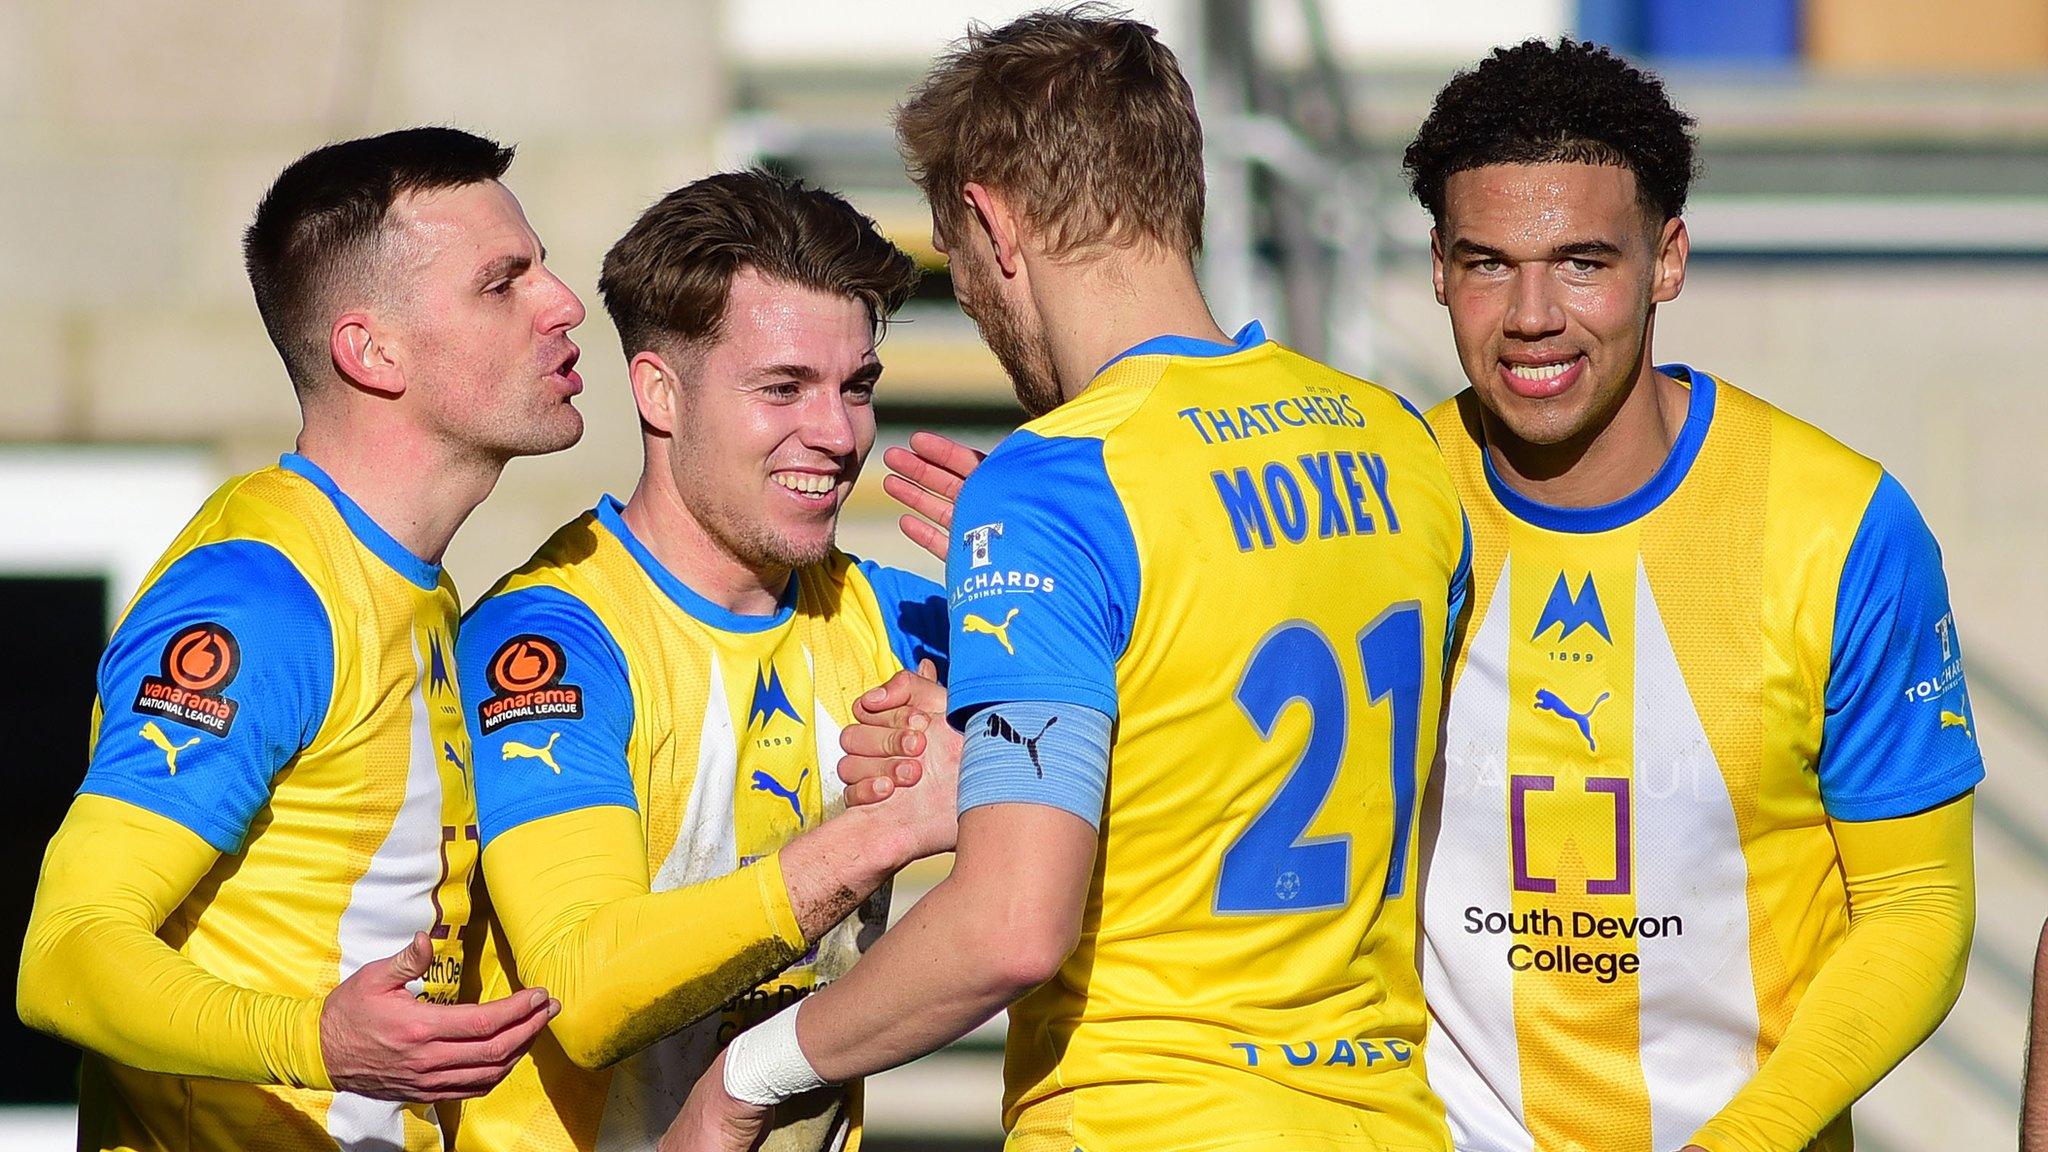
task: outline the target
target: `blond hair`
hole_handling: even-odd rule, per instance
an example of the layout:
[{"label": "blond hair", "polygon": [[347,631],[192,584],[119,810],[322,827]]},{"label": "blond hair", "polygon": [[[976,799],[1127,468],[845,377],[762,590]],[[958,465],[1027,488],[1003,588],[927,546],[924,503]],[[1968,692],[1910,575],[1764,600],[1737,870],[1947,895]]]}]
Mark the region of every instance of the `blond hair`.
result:
[{"label": "blond hair", "polygon": [[958,235],[967,220],[959,189],[973,181],[1014,197],[1035,237],[1055,256],[1097,246],[1126,247],[1147,242],[1190,256],[1199,249],[1204,205],[1201,133],[1191,90],[1171,50],[1157,40],[1155,29],[1098,4],[1030,13],[997,29],[975,26],[943,56],[896,113],[897,139],[910,173],[929,201],[942,232]]}]

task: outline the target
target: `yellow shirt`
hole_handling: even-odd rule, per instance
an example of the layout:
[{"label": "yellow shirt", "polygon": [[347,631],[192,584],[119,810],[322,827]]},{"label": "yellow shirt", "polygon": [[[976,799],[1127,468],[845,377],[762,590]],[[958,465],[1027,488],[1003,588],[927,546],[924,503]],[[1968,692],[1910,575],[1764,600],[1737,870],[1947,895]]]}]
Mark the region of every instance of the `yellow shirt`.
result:
[{"label": "yellow shirt", "polygon": [[[469,917],[469,882],[476,858],[475,818],[453,660],[456,596],[440,569],[411,557],[307,460],[289,455],[277,466],[229,481],[209,500],[150,573],[118,626],[100,668],[90,767],[65,832],[52,845],[23,971],[81,934],[107,930],[124,909],[94,907],[76,876],[79,855],[133,852],[138,847],[197,864],[197,882],[159,925],[146,925],[166,946],[60,1000],[23,987],[23,1014],[38,1026],[91,1044],[81,1071],[80,1147],[178,1150],[262,1145],[274,1149],[437,1149],[442,1141],[432,1110],[327,1091],[317,1039],[320,1000],[361,965],[399,952],[420,930],[432,934],[436,958],[419,994],[452,1003],[463,975],[459,936]],[[110,876],[136,871],[125,858],[105,868]],[[220,1076],[284,1080],[284,1084],[238,1083]],[[179,1027],[155,1027],[164,1013],[178,1014]]]},{"label": "yellow shirt", "polygon": [[[596,1021],[578,1025],[578,1065],[557,1035],[545,1034],[498,1088],[465,1106],[457,1137],[460,1149],[575,1149],[653,1146],[710,1060],[734,1035],[844,972],[883,927],[887,888],[805,954],[775,859],[781,845],[837,808],[838,734],[856,697],[924,654],[943,658],[945,608],[936,584],[840,555],[796,573],[781,608],[768,616],[735,615],[699,596],[663,568],[628,528],[610,497],[565,527],[478,604],[463,626],[464,692],[476,747],[487,882],[497,905],[530,904],[552,865],[545,859],[502,860],[495,846],[510,832],[524,854],[582,851],[561,838],[523,833],[600,807],[630,812],[644,868],[634,882],[641,894],[701,890],[722,909],[692,946],[696,988],[655,988],[629,975],[562,990],[565,1014]],[[857,1090],[820,1092],[784,1105],[767,1147],[791,1151],[841,1147],[858,1132]],[[485,999],[522,987],[520,941],[496,921],[479,967]]]},{"label": "yellow shirt", "polygon": [[[1229,346],[1171,337],[1145,343],[1106,367],[1085,393],[1006,439],[969,480],[956,513],[948,576],[953,625],[953,717],[1018,700],[1084,705],[1115,718],[1096,867],[1080,943],[1056,977],[1011,1007],[1004,1107],[1011,1148],[1133,1152],[1216,1148],[1447,1149],[1442,1112],[1421,1074],[1424,1012],[1417,970],[1413,818],[1434,752],[1445,643],[1464,544],[1458,501],[1425,425],[1396,396],[1282,349],[1251,325]],[[1074,810],[1047,768],[1043,803]]]},{"label": "yellow shirt", "polygon": [[[1983,775],[1937,547],[1904,492],[1877,465],[1753,397],[1690,368],[1665,369],[1691,387],[1687,421],[1664,467],[1633,496],[1598,509],[1553,509],[1518,495],[1490,471],[1475,400],[1469,393],[1430,414],[1473,524],[1472,608],[1459,645],[1446,721],[1439,818],[1427,838],[1424,976],[1433,1018],[1430,1071],[1462,1150],[1664,1152],[1683,1146],[1772,1056],[1821,965],[1842,945],[1851,918],[1833,824],[1901,818],[1961,796]],[[1849,1147],[1846,1113],[1819,1134],[1818,1149]]]}]

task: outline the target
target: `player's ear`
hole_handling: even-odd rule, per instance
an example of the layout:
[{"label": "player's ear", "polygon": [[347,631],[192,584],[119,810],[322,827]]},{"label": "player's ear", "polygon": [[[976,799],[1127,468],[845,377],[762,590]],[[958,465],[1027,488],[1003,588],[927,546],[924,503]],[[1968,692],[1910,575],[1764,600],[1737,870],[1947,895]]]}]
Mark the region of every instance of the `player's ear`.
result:
[{"label": "player's ear", "polygon": [[1674,217],[1663,224],[1658,240],[1655,280],[1652,296],[1653,303],[1662,303],[1675,299],[1682,291],[1689,252],[1689,234],[1681,217]]},{"label": "player's ear", "polygon": [[405,380],[395,349],[385,330],[367,313],[353,311],[337,316],[330,329],[330,356],[335,369],[345,380],[364,390],[388,397],[397,397],[405,391]]},{"label": "player's ear", "polygon": [[978,227],[991,246],[997,266],[1005,277],[1015,275],[1021,264],[1020,240],[1021,223],[1007,198],[979,183],[969,182],[962,187],[962,195]]},{"label": "player's ear", "polygon": [[1447,306],[1447,295],[1445,277],[1444,247],[1440,228],[1433,226],[1430,232],[1430,248],[1432,268],[1432,279],[1435,298],[1440,306]]},{"label": "player's ear", "polygon": [[663,357],[652,351],[644,350],[635,354],[629,363],[629,378],[640,417],[644,424],[665,435],[673,435],[680,418],[680,379]]}]

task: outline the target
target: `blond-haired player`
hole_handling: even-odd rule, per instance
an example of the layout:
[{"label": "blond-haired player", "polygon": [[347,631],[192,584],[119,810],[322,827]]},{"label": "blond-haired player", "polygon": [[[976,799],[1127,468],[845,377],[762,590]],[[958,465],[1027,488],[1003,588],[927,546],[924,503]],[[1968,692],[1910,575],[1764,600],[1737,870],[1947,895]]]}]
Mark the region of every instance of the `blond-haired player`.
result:
[{"label": "blond-haired player", "polygon": [[1255,323],[1226,334],[1201,299],[1192,262],[1202,223],[1201,140],[1189,90],[1170,52],[1136,22],[1086,11],[1036,14],[970,38],[936,67],[900,113],[899,133],[953,266],[958,297],[1006,368],[1031,421],[995,450],[962,492],[947,563],[953,641],[949,718],[964,731],[957,866],[844,980],[740,1040],[699,1084],[668,1140],[682,1149],[745,1148],[766,1104],[794,1090],[868,1073],[924,1054],[1010,1007],[1004,1119],[1011,1149],[1446,1149],[1449,1135],[1422,1073],[1413,820],[1434,743],[1446,635],[1461,595],[1464,536],[1457,501],[1425,425],[1394,395],[1281,348]]}]

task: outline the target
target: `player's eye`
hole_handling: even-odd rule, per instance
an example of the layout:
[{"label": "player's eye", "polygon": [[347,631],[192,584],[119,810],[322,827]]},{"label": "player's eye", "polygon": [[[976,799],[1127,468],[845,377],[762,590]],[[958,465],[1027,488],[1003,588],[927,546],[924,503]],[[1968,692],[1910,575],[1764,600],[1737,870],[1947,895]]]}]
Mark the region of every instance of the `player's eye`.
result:
[{"label": "player's eye", "polygon": [[793,401],[801,397],[802,391],[801,385],[794,381],[782,381],[767,385],[764,392],[773,399],[780,401]]},{"label": "player's eye", "polygon": [[1602,266],[1598,261],[1580,258],[1574,258],[1566,261],[1567,268],[1576,274],[1589,275],[1599,270]]},{"label": "player's eye", "polygon": [[509,295],[514,283],[512,279],[503,279],[490,285],[484,290],[490,294],[500,296]]},{"label": "player's eye", "polygon": [[841,391],[849,402],[858,405],[866,405],[872,402],[876,384],[872,381],[864,381],[846,384]]},{"label": "player's eye", "polygon": [[1482,274],[1491,275],[1498,274],[1506,270],[1506,263],[1500,259],[1483,258],[1470,261],[1467,266],[1469,270]]}]

